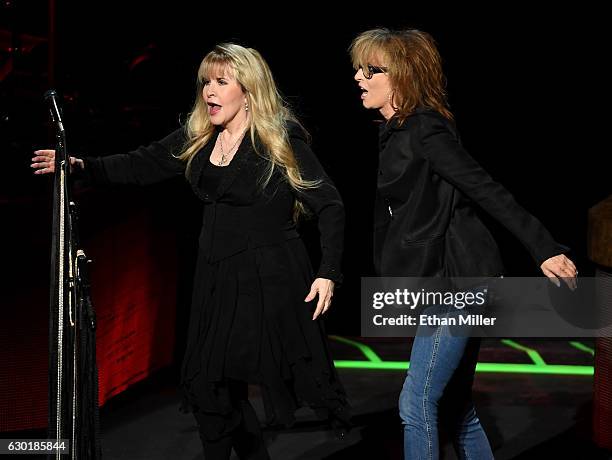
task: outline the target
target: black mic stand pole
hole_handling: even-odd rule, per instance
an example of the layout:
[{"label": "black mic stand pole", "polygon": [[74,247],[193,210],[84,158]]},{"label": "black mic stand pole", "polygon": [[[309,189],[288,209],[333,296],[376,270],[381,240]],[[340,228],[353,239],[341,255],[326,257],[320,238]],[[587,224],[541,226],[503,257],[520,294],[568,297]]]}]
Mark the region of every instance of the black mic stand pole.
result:
[{"label": "black mic stand pole", "polygon": [[90,297],[87,265],[88,261],[83,250],[79,248],[76,205],[72,200],[70,175],[71,171],[70,159],[66,147],[66,137],[56,92],[52,89],[45,94],[56,129],[56,148],[54,182],[49,333],[49,393],[48,438],[61,448],[63,443],[65,450],[57,450],[48,456],[58,460],[67,452],[73,460],[101,458],[98,400],[98,378],[96,362],[95,331],[95,314]]}]

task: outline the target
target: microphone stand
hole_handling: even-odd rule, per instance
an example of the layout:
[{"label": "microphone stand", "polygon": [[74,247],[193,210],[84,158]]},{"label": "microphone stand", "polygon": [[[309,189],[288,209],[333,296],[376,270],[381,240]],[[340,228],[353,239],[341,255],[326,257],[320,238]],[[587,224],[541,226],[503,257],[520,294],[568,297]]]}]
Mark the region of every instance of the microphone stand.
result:
[{"label": "microphone stand", "polygon": [[96,363],[95,331],[96,325],[95,313],[91,300],[87,265],[91,262],[79,246],[77,205],[72,201],[70,159],[66,147],[66,136],[55,90],[50,90],[45,94],[56,130],[56,148],[54,180],[49,331],[49,392],[48,437],[58,449],[47,457],[59,460],[67,452],[71,459],[101,459],[101,453],[98,399],[98,375]]}]

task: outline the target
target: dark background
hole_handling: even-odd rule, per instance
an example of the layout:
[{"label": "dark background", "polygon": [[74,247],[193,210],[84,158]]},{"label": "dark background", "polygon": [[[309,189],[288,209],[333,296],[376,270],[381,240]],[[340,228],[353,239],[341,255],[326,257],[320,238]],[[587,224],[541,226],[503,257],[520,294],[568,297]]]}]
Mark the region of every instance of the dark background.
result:
[{"label": "dark background", "polygon": [[[466,149],[530,211],[546,225],[558,241],[571,247],[581,274],[589,274],[586,247],[587,210],[610,193],[609,102],[608,39],[600,11],[570,6],[537,12],[533,8],[489,6],[469,11],[435,5],[428,11],[417,9],[414,2],[333,5],[328,5],[285,3],[273,8],[257,1],[247,5],[231,2],[57,2],[4,0],[0,9],[2,52],[0,64],[0,205],[3,209],[1,249],[4,258],[2,307],[11,308],[7,300],[32,283],[48,283],[51,178],[33,177],[29,167],[32,149],[54,146],[43,93],[52,86],[62,94],[69,153],[93,155],[122,152],[163,137],[183,120],[193,104],[196,71],[202,57],[218,42],[233,41],[258,49],[268,61],[282,92],[313,136],[313,148],[344,197],[347,215],[344,287],[338,290],[328,322],[329,332],[359,336],[359,277],[371,275],[371,219],[377,159],[377,113],[363,110],[346,48],[360,31],[381,25],[393,28],[415,27],[430,32],[438,41],[448,79],[450,102]],[[183,309],[187,308],[201,207],[181,181],[142,189],[127,187],[106,191],[109,210],[125,200],[155,207],[176,230],[179,249],[179,328],[184,326]],[[539,271],[520,243],[492,220],[486,219],[500,245],[510,276],[536,275]],[[88,230],[103,224],[99,210],[82,208],[84,241]],[[304,234],[315,263],[318,258],[316,224],[304,223]],[[23,261],[23,248],[38,248]],[[14,271],[15,264],[30,267],[23,272]]]}]

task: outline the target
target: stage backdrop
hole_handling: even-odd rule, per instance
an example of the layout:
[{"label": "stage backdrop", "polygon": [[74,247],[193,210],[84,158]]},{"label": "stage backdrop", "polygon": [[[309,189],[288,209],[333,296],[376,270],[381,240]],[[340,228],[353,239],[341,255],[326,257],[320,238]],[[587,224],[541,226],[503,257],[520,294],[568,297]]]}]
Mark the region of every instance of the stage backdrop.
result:
[{"label": "stage backdrop", "polygon": [[[99,389],[100,404],[161,368],[172,363],[175,340],[176,292],[176,240],[172,225],[163,214],[162,206],[141,194],[128,190],[86,193],[81,198],[86,253],[94,261],[91,267],[93,299],[97,315],[97,360],[100,380]],[[2,213],[12,225],[3,229],[5,242],[27,239],[32,244],[25,248],[3,243],[3,251],[9,260],[18,261],[11,269],[2,291],[7,304],[2,306],[0,345],[0,432],[47,427],[47,411],[48,298],[50,215],[47,202],[12,202],[0,203]]]}]

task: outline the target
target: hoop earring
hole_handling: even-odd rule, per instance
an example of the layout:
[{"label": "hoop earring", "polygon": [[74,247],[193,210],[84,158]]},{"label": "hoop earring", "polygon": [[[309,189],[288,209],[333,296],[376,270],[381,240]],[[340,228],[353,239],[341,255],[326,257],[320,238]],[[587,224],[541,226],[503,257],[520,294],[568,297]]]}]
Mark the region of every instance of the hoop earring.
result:
[{"label": "hoop earring", "polygon": [[399,108],[394,104],[393,99],[394,94],[394,90],[391,90],[388,94],[388,101],[394,112],[398,112],[399,110]]}]

